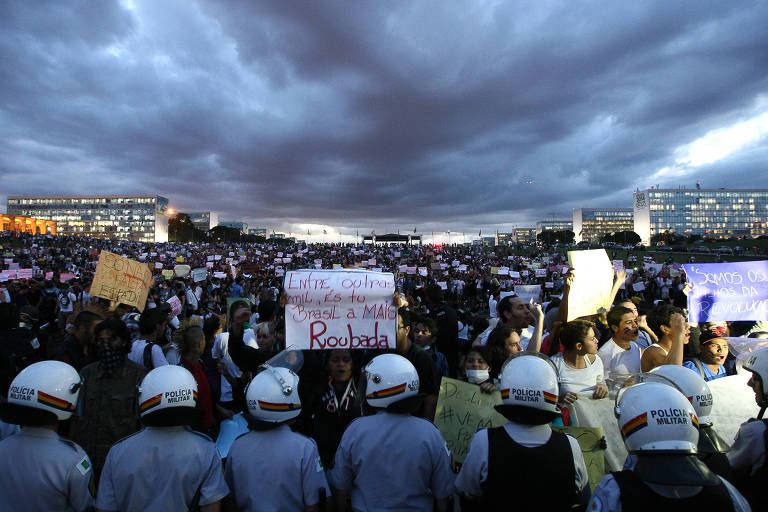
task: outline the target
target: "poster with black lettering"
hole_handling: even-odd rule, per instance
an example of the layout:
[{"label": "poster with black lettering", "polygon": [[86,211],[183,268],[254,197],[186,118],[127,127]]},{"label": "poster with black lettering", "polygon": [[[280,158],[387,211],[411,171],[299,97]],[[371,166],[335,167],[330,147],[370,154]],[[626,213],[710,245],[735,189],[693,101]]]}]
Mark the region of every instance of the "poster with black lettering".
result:
[{"label": "poster with black lettering", "polygon": [[688,296],[689,322],[694,323],[715,321],[768,320],[768,261],[750,261],[744,262],[701,264],[687,264],[683,265],[690,288]]},{"label": "poster with black lettering", "polygon": [[381,349],[394,348],[396,344],[397,318],[397,309],[392,303],[395,287],[394,274],[347,269],[329,270],[315,270],[306,269],[286,272],[284,286],[288,301],[286,308],[286,345],[299,349],[331,349],[336,348],[359,349]]}]

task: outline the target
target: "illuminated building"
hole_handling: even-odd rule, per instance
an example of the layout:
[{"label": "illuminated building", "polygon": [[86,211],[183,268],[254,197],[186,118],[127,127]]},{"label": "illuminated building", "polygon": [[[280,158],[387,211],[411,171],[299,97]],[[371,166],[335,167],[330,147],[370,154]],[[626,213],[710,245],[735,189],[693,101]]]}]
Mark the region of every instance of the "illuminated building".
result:
[{"label": "illuminated building", "polygon": [[573,231],[573,222],[570,220],[545,220],[537,222],[536,227],[537,235],[544,231]]},{"label": "illuminated building", "polygon": [[213,211],[204,211],[200,212],[190,212],[186,213],[189,217],[196,229],[206,232],[215,227],[219,224],[218,213]]},{"label": "illuminated building", "polygon": [[96,195],[92,196],[8,196],[7,207],[8,214],[57,222],[57,231],[59,236],[84,236],[148,242],[168,242],[168,198],[156,195],[125,195],[119,196]]},{"label": "illuminated building", "polygon": [[57,235],[57,223],[54,221],[17,216],[5,214],[0,214],[0,231],[7,231],[34,234],[44,234]]},{"label": "illuminated building", "polygon": [[577,243],[582,241],[591,242],[599,242],[603,235],[624,231],[634,231],[633,212],[632,208],[578,208],[573,210],[573,231],[575,235],[574,241]]},{"label": "illuminated building", "polygon": [[768,234],[768,190],[762,189],[650,189],[639,191],[634,194],[634,230],[641,238],[642,242],[648,244],[652,236],[666,232],[682,236],[697,235],[710,238],[753,237]]},{"label": "illuminated building", "polygon": [[536,228],[515,228],[514,230],[515,242],[523,244],[532,244],[536,242],[536,238],[537,232]]}]

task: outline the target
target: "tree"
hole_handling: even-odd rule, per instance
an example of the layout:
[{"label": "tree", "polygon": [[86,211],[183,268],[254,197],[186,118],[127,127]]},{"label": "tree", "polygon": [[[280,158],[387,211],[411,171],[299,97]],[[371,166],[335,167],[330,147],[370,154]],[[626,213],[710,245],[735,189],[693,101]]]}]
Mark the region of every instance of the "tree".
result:
[{"label": "tree", "polygon": [[209,233],[212,238],[230,242],[233,241],[241,241],[242,237],[244,236],[241,231],[235,228],[219,225],[209,230]]},{"label": "tree", "polygon": [[633,245],[633,246],[641,241],[641,237],[633,231],[628,230],[618,232],[613,235],[613,241],[620,244],[624,244]]},{"label": "tree", "polygon": [[575,237],[574,232],[569,230],[562,230],[558,231],[550,230],[545,230],[537,235],[537,241],[550,245],[556,243],[572,243]]},{"label": "tree", "polygon": [[168,227],[169,235],[169,241],[176,242],[186,242],[193,241],[195,237],[195,233],[196,229],[189,216],[183,213],[179,213],[169,219]]}]

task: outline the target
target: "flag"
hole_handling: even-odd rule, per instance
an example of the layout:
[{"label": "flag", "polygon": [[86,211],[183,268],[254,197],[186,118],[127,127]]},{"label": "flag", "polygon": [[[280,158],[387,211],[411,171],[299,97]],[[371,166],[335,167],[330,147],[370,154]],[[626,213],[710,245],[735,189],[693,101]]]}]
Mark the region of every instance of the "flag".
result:
[{"label": "flag", "polygon": [[480,230],[478,236],[481,237],[482,235],[482,230]]},{"label": "flag", "polygon": [[327,232],[324,228],[323,233],[325,235],[327,235]]},{"label": "flag", "polygon": [[311,236],[310,230],[308,228],[307,235],[310,236]]},{"label": "flag", "polygon": [[418,232],[417,231],[417,229],[415,226],[413,232],[414,233]]}]

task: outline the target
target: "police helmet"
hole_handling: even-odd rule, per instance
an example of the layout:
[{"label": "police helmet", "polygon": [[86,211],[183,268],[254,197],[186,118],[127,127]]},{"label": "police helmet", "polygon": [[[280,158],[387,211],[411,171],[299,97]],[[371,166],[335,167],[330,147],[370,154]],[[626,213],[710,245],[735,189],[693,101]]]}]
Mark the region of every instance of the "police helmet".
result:
[{"label": "police helmet", "polygon": [[77,371],[67,363],[56,361],[48,360],[35,363],[22,370],[13,380],[8,391],[8,401],[2,405],[2,420],[10,423],[34,426],[50,425],[60,421],[68,420],[75,410],[81,387],[81,379]]},{"label": "police helmet", "polygon": [[686,367],[677,365],[661,365],[651,370],[650,374],[660,375],[672,381],[686,397],[693,406],[695,410],[700,425],[710,425],[712,422],[710,416],[713,404],[713,396],[706,381],[694,371]]},{"label": "police helmet", "polygon": [[152,426],[168,426],[194,424],[199,418],[199,412],[197,408],[198,394],[197,382],[189,371],[181,366],[171,365],[164,365],[151,370],[143,379],[139,388],[139,409],[142,420],[145,424]]},{"label": "police helmet", "polygon": [[293,419],[301,413],[301,403],[298,393],[299,376],[290,369],[279,367],[265,366],[263,370],[252,379],[246,390],[246,398],[248,410],[254,419],[270,423],[281,423]]},{"label": "police helmet", "polygon": [[372,359],[365,368],[366,385],[365,394],[367,402],[372,407],[385,409],[395,412],[412,412],[400,409],[415,409],[421,401],[422,397],[418,394],[420,382],[418,374],[412,363],[404,357],[396,354],[382,354]]},{"label": "police helmet", "polygon": [[558,375],[554,364],[543,354],[524,352],[520,352],[509,358],[502,368],[500,388],[502,404],[495,407],[500,413],[509,419],[516,422],[535,425],[549,423],[560,415],[560,410],[557,405],[559,394]]}]

